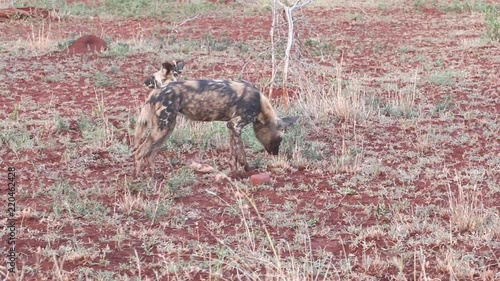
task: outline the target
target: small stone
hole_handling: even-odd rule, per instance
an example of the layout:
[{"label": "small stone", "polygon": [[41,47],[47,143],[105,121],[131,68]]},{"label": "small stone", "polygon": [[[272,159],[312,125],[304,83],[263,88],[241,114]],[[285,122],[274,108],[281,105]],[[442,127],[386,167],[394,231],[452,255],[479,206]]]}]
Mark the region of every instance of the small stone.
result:
[{"label": "small stone", "polygon": [[271,179],[269,174],[261,173],[262,174],[257,174],[253,175],[250,177],[251,183],[255,186],[265,184],[269,184]]}]

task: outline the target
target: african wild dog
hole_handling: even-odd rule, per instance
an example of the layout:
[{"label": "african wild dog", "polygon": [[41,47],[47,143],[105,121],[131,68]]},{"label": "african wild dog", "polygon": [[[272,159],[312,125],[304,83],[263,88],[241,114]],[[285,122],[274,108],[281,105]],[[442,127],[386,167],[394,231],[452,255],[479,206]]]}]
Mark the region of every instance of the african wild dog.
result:
[{"label": "african wild dog", "polygon": [[[168,62],[163,63],[160,70],[156,72],[150,77],[143,82],[150,88],[153,89],[146,100],[146,102],[153,96],[159,94],[161,90],[161,87],[169,83],[177,80],[177,79],[182,73],[185,63],[181,60],[175,61],[175,59],[172,63]],[[153,116],[141,113],[138,118],[134,138],[134,143],[137,144],[143,137],[146,129],[151,125],[150,120],[153,120]]]},{"label": "african wild dog", "polygon": [[284,131],[297,120],[299,116],[287,117],[282,119],[278,117],[268,99],[251,83],[244,81],[212,80],[188,80],[184,81],[171,82],[162,88],[159,94],[151,96],[147,103],[143,106],[139,119],[150,121],[152,128],[151,134],[141,143],[137,131],[144,131],[139,127],[148,125],[144,122],[137,124],[134,151],[136,166],[135,175],[139,175],[144,159],[149,163],[153,176],[155,172],[153,157],[165,140],[170,136],[176,125],[176,118],[179,113],[192,120],[199,121],[228,121],[227,126],[230,131],[231,157],[230,165],[232,170],[236,170],[238,162],[247,171],[251,169],[247,162],[243,144],[240,137],[242,128],[251,122],[256,136],[270,154],[277,155]]}]

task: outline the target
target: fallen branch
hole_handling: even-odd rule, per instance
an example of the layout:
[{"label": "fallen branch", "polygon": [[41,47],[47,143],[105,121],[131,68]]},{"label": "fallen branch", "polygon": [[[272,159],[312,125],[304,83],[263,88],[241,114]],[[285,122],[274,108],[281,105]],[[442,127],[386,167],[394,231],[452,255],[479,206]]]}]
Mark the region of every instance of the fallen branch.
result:
[{"label": "fallen branch", "polygon": [[4,22],[6,21],[23,19],[34,18],[41,18],[46,19],[61,20],[57,12],[58,11],[43,8],[33,7],[22,7],[20,8],[12,8],[0,9],[0,22]]}]

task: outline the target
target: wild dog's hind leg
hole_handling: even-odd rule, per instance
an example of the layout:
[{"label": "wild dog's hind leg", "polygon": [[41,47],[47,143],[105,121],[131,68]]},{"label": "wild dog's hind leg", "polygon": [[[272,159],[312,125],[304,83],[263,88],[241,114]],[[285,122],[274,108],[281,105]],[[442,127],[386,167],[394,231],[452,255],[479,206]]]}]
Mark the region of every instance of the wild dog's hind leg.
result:
[{"label": "wild dog's hind leg", "polygon": [[139,147],[144,137],[146,131],[149,127],[154,128],[157,124],[157,117],[150,103],[147,103],[142,106],[141,111],[137,119],[135,132],[134,135],[134,141],[133,152],[135,152]]},{"label": "wild dog's hind leg", "polygon": [[175,128],[176,122],[177,113],[162,112],[158,126],[153,127],[153,129],[151,133],[140,146],[137,150],[135,155],[136,163],[136,169],[135,174],[138,175],[141,169],[142,163],[145,159],[149,163],[152,175],[156,174],[155,173],[154,157],[157,152],[161,147],[163,143],[171,134]]},{"label": "wild dog's hind leg", "polygon": [[136,125],[135,133],[134,134],[134,145],[132,151],[133,152],[135,152],[138,148],[140,144],[140,142],[144,134],[145,125],[144,127],[139,121]]},{"label": "wild dog's hind leg", "polygon": [[246,171],[252,170],[248,164],[246,159],[246,155],[243,143],[241,139],[241,131],[244,126],[249,123],[244,121],[238,118],[230,121],[226,124],[230,131],[231,158],[230,164],[232,171],[236,171],[238,162]]}]

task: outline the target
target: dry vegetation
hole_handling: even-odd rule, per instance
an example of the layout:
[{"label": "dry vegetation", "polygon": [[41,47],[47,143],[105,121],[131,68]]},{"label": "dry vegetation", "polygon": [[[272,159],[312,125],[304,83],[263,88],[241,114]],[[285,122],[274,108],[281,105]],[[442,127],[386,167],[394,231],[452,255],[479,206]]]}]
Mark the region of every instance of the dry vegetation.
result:
[{"label": "dry vegetation", "polygon": [[[500,134],[499,130],[500,90],[500,7],[492,1],[427,1],[423,0],[317,1],[293,13],[296,21],[287,88],[292,100],[284,104],[277,91],[273,101],[281,115],[301,114],[300,124],[288,130],[279,158],[265,155],[249,127],[243,135],[251,161],[273,177],[270,185],[251,187],[247,175],[229,173],[229,138],[224,123],[197,123],[182,119],[158,158],[165,180],[132,179],[131,134],[140,105],[149,92],[141,83],[162,61],[180,58],[187,61],[184,78],[218,78],[251,80],[266,93],[271,79],[269,27],[272,19],[269,1],[237,1],[229,6],[196,1],[187,4],[159,1],[55,1],[11,1],[15,6],[34,5],[58,9],[61,21],[33,19],[0,22],[0,162],[6,178],[7,167],[16,167],[16,250],[18,255],[15,273],[8,273],[7,264],[0,264],[0,274],[10,280],[500,280]],[[105,39],[111,48],[103,54],[70,56],[63,50],[81,34],[94,34]],[[280,89],[287,30],[284,19],[278,18],[276,34],[276,89]],[[202,174],[190,165],[192,161],[212,166],[217,171]],[[3,210],[0,217],[5,225],[7,217]],[[4,237],[8,236],[5,227],[0,233]]]}]

